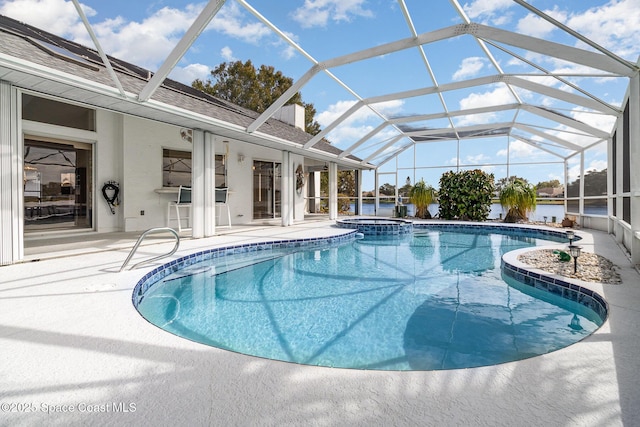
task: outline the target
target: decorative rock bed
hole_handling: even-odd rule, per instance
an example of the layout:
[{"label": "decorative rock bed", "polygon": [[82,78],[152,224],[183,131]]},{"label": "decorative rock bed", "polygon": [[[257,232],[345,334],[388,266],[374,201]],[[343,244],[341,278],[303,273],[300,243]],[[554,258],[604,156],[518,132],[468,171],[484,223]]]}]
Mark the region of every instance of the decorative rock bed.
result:
[{"label": "decorative rock bed", "polygon": [[527,252],[518,256],[518,260],[539,269],[558,275],[590,282],[595,282],[609,284],[617,284],[621,283],[621,279],[612,262],[605,258],[597,254],[582,252],[578,259],[577,272],[574,274],[574,263],[573,259],[567,262],[560,261],[558,254],[554,254],[552,249],[541,249]]}]

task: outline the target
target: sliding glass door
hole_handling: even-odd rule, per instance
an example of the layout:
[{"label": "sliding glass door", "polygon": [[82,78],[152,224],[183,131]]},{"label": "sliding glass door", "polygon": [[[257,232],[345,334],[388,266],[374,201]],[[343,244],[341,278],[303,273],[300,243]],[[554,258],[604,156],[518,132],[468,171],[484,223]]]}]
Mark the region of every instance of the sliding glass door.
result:
[{"label": "sliding glass door", "polygon": [[92,145],[72,142],[47,142],[27,139],[24,143],[24,227],[25,231],[37,231],[88,228],[92,228]]},{"label": "sliding glass door", "polygon": [[260,161],[254,161],[253,166],[253,219],[272,219],[281,217],[281,163]]}]

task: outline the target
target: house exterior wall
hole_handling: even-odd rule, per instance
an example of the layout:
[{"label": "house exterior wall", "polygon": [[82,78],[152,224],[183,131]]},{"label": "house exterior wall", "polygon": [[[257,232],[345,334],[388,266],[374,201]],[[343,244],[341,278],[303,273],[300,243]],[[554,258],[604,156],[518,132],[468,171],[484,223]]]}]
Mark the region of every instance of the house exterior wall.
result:
[{"label": "house exterior wall", "polygon": [[[175,194],[165,194],[154,191],[162,187],[162,150],[166,148],[193,152],[193,144],[183,140],[180,135],[180,128],[135,117],[124,116],[120,119],[122,123],[122,192],[123,196],[121,209],[124,223],[124,231],[142,231],[149,228],[166,226],[167,204],[175,198]],[[281,151],[213,135],[215,154],[226,155],[227,183],[230,193],[229,204],[232,224],[246,224],[252,222],[253,215],[252,166],[254,160],[282,162]],[[296,218],[304,216],[304,193],[296,198]],[[113,136],[119,133],[118,118],[111,118],[105,124]],[[111,147],[104,149],[117,153],[119,149],[118,140],[105,137],[103,143]],[[303,161],[302,156],[297,156],[299,162]],[[144,210],[144,215],[139,214]]]},{"label": "house exterior wall", "polygon": [[[87,131],[22,120],[20,110],[21,91],[7,83],[0,82],[0,116],[2,127],[0,134],[0,164],[2,168],[2,187],[0,233],[3,242],[0,251],[0,265],[12,264],[24,258],[22,169],[22,148],[25,137],[65,140],[91,144],[93,148],[93,199],[92,214],[93,228],[85,232],[143,231],[150,228],[166,226],[167,204],[178,196],[157,191],[162,188],[163,148],[193,152],[193,143],[182,139],[179,127],[154,121],[104,110],[96,109],[96,131]],[[227,181],[231,193],[229,206],[233,225],[245,224],[253,222],[253,160],[283,162],[283,155],[281,151],[211,134],[209,140],[212,146],[205,152],[226,155]],[[112,181],[120,186],[119,204],[112,213],[102,194],[103,185]],[[304,220],[306,187],[300,193],[291,188],[294,221]],[[303,156],[291,154],[289,158],[291,170],[304,162]],[[52,233],[65,234],[65,231],[29,233],[29,235]]]},{"label": "house exterior wall", "polygon": [[[180,131],[177,127],[128,116],[123,116],[122,120],[123,168],[123,179],[121,183],[122,203],[121,209],[124,217],[124,231],[142,231],[150,228],[166,226],[166,215],[168,203],[176,198],[176,194],[161,194],[154,191],[162,188],[162,172],[163,148],[167,148],[185,151],[192,151],[192,145],[181,138]],[[104,141],[109,144],[114,142]],[[140,211],[145,211],[143,216]]]},{"label": "house exterior wall", "polygon": [[[94,225],[97,232],[112,232],[124,230],[124,214],[122,205],[114,210],[116,214],[112,214],[101,193],[102,185],[109,181],[114,181],[120,184],[121,188],[124,181],[123,168],[124,147],[123,140],[123,115],[99,110],[96,113],[96,140],[94,146],[94,163],[95,187]],[[121,203],[124,195],[120,194]]]}]

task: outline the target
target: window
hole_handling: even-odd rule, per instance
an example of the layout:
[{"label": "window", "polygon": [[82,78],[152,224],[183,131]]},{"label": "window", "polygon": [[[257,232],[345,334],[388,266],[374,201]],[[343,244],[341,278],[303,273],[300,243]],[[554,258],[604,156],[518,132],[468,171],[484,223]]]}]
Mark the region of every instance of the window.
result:
[{"label": "window", "polygon": [[224,155],[215,155],[215,187],[227,187],[226,170],[226,164]]},{"label": "window", "polygon": [[[168,149],[163,149],[163,187],[191,186],[192,158],[192,153],[187,151],[183,151]],[[224,155],[215,155],[215,187],[227,187],[227,182],[226,163]]]},{"label": "window", "polygon": [[168,187],[191,186],[192,157],[190,152],[167,149],[163,149],[163,187]]},{"label": "window", "polygon": [[22,118],[27,120],[78,129],[92,131],[96,131],[95,118],[95,110],[83,107],[34,96],[27,94],[23,94],[22,99]]}]

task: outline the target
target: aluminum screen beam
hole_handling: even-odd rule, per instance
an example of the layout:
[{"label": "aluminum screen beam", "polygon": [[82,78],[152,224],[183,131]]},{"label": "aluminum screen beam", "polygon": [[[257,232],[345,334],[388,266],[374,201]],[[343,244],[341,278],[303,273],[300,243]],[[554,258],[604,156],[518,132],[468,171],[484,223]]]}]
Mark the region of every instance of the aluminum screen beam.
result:
[{"label": "aluminum screen beam", "polygon": [[180,60],[224,4],[227,0],[210,0],[203,10],[196,18],[190,27],[171,52],[160,67],[140,93],[137,99],[141,102],[148,101]]}]

